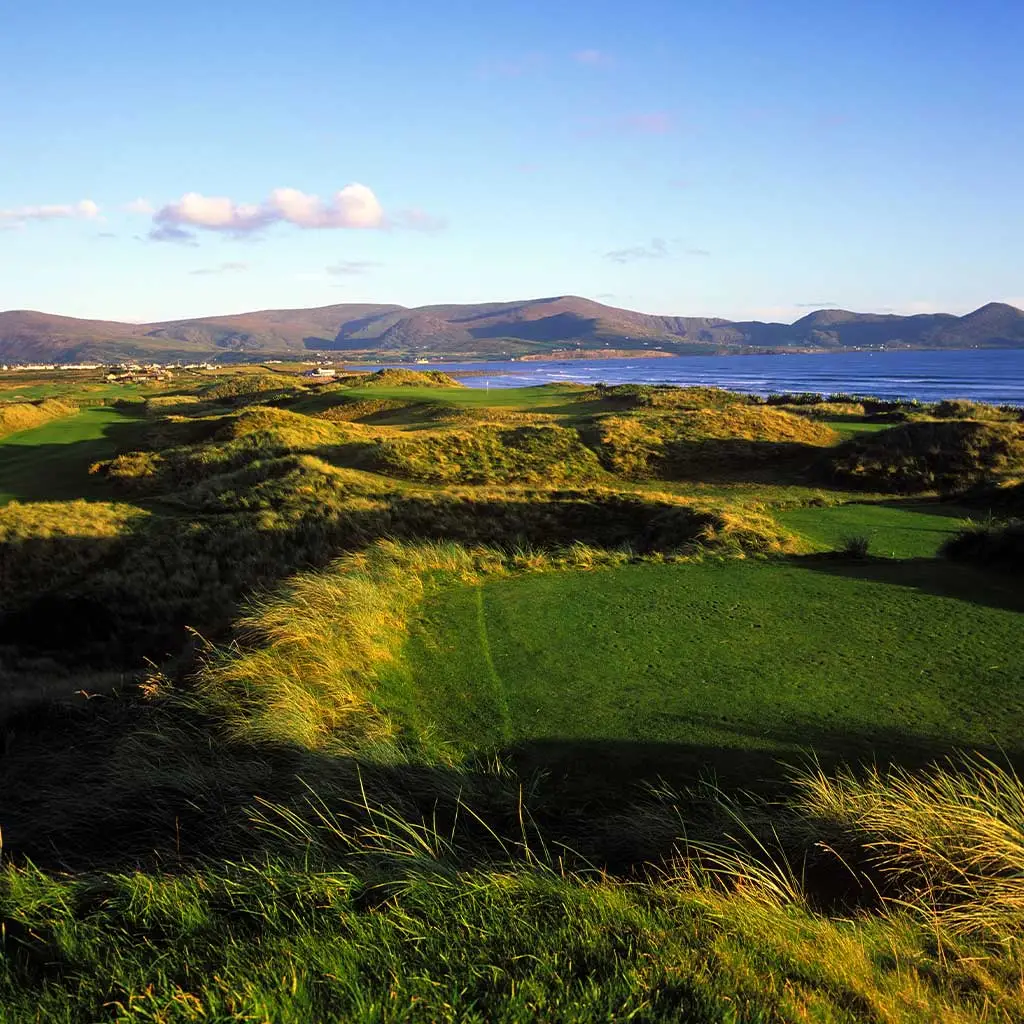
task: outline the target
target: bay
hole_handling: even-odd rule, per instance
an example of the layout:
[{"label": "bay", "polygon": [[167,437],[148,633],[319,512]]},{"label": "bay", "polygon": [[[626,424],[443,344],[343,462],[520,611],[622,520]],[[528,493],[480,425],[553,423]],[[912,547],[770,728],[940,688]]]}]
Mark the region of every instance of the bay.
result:
[{"label": "bay", "polygon": [[973,349],[946,351],[900,351],[850,352],[808,355],[691,356],[670,358],[483,362],[445,362],[404,368],[437,369],[452,373],[471,372],[461,380],[470,387],[520,387],[554,382],[710,385],[763,396],[780,392],[850,393],[859,395],[932,401],[948,398],[964,398],[996,404],[1024,405],[1024,349]]}]

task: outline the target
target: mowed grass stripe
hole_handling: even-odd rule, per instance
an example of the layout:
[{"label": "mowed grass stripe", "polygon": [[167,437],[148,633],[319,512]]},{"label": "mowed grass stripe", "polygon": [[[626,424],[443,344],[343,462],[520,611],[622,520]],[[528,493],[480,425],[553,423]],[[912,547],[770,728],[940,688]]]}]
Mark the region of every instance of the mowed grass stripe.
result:
[{"label": "mowed grass stripe", "polygon": [[[405,654],[419,713],[464,750],[543,745],[568,756],[606,744],[609,764],[623,748],[660,747],[668,762],[707,764],[734,776],[813,749],[827,761],[841,758],[919,761],[958,745],[1016,752],[1024,724],[1024,670],[1016,653],[1024,624],[1024,603],[1009,584],[938,560],[855,565],[809,560],[789,564],[745,562],[629,566],[613,570],[536,575],[486,582],[479,606],[471,587],[436,594],[423,610]],[[503,684],[512,735],[507,734],[486,676],[489,658]],[[484,610],[489,652],[481,651],[478,606]]]}]

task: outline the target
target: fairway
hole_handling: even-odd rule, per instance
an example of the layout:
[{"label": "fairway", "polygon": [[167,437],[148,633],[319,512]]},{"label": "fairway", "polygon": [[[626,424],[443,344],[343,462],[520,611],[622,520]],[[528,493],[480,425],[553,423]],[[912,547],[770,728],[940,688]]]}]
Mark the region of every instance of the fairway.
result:
[{"label": "fairway", "polygon": [[813,748],[826,762],[845,757],[918,761],[961,744],[1015,751],[1024,722],[1024,671],[1018,658],[1024,603],[1010,585],[936,560],[855,564],[808,560],[789,564],[748,562],[629,566],[611,570],[523,576],[438,593],[426,605],[407,648],[405,672],[382,680],[382,697],[392,700],[414,726],[450,740],[465,750],[514,748],[613,779],[624,757],[650,774],[711,767],[722,777],[751,784],[780,757],[792,759]]},{"label": "fairway", "polygon": [[804,538],[814,551],[833,551],[841,548],[845,540],[852,537],[867,537],[870,552],[875,555],[894,558],[930,558],[936,555],[943,542],[958,531],[971,511],[958,506],[935,501],[913,503],[888,501],[871,504],[855,503],[829,507],[804,507],[776,513],[776,517],[782,526]]},{"label": "fairway", "polygon": [[88,474],[89,467],[96,461],[109,458],[137,439],[143,425],[132,413],[108,406],[82,409],[77,415],[55,420],[38,427],[5,437],[0,442],[0,505],[13,501],[43,501],[106,496],[110,488],[105,480]]}]

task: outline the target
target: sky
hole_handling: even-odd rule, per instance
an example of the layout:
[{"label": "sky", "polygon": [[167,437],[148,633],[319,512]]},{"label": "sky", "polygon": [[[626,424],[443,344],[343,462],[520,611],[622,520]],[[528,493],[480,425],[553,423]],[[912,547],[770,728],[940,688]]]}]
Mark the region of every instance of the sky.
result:
[{"label": "sky", "polygon": [[351,302],[428,303],[499,301],[568,294],[652,313],[791,321],[814,308],[963,313],[992,300],[1024,306],[1024,9],[1022,0],[675,0],[429,0],[379,0],[375,3],[189,0],[160,4],[99,0],[35,0],[6,7],[0,39],[0,308],[136,321]]}]

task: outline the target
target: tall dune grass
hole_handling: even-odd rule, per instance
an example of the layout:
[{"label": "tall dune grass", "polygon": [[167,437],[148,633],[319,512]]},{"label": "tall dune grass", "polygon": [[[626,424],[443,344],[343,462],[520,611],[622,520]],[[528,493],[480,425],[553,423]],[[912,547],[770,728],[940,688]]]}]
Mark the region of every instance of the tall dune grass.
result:
[{"label": "tall dune grass", "polygon": [[340,559],[328,570],[296,576],[275,595],[257,604],[239,621],[241,651],[229,651],[207,667],[200,680],[198,691],[234,736],[319,749],[330,743],[351,748],[370,741],[386,741],[394,736],[394,726],[370,700],[373,676],[386,663],[395,660],[405,636],[408,616],[423,595],[427,575],[470,582],[485,568],[495,571],[501,564],[495,555],[481,551],[473,552],[452,544],[401,545],[384,540],[363,552]]}]

